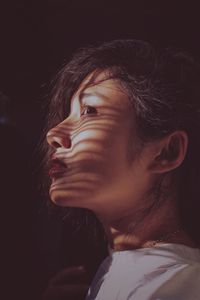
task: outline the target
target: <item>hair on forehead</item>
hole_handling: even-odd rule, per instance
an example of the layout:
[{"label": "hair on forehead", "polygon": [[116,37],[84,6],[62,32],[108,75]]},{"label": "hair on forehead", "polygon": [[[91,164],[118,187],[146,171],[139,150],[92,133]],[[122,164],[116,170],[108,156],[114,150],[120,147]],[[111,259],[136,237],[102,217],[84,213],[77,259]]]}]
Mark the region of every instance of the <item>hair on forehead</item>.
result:
[{"label": "hair on forehead", "polygon": [[115,80],[115,84],[121,92],[125,93],[125,88],[124,88],[122,83],[118,78],[117,73],[116,75],[113,68],[110,69],[102,70],[97,69],[87,76],[80,85],[78,89],[75,93],[74,96],[79,90],[80,95],[84,93],[88,88],[92,87],[99,86],[103,83],[109,80]]}]

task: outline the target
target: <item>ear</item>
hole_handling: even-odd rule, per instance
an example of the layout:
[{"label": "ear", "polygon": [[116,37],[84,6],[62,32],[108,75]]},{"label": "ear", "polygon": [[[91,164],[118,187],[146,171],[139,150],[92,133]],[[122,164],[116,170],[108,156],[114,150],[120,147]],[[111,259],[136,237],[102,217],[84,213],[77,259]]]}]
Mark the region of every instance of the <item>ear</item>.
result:
[{"label": "ear", "polygon": [[153,158],[150,165],[149,166],[149,170],[154,173],[164,173],[172,170],[175,169],[181,165],[185,157],[187,151],[188,143],[188,137],[186,132],[184,131],[179,130],[172,133],[164,138],[158,142],[155,142],[155,147],[152,147],[153,153]]}]

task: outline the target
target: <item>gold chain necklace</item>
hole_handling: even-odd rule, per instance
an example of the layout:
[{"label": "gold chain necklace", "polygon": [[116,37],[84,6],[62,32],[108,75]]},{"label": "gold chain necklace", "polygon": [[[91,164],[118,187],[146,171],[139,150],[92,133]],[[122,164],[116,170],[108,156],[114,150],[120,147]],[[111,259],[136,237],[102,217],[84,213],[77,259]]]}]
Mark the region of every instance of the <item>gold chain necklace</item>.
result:
[{"label": "gold chain necklace", "polygon": [[157,244],[163,242],[167,242],[170,238],[174,237],[174,236],[182,231],[182,228],[181,230],[180,228],[172,232],[165,235],[164,235],[158,239],[157,239],[153,241],[148,242],[148,241],[143,244],[144,245],[146,246],[144,247],[153,247]]}]

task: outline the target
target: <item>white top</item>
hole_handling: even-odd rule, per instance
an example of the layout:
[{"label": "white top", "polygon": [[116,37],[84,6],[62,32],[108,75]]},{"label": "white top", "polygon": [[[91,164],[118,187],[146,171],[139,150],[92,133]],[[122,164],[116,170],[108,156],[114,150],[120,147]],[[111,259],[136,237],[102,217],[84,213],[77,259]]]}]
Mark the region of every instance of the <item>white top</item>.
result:
[{"label": "white top", "polygon": [[151,248],[145,248],[134,250],[111,252],[109,256],[102,262],[93,280],[87,295],[86,300],[200,300],[200,250],[196,248],[192,248],[178,244],[160,244]]}]

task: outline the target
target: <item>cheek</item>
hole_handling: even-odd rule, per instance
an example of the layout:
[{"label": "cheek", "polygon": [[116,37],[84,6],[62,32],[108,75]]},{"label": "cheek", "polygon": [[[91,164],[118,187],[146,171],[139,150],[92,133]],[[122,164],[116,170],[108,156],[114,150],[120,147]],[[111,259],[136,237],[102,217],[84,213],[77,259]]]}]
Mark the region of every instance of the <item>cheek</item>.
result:
[{"label": "cheek", "polygon": [[110,175],[112,168],[110,167],[111,163],[110,157],[112,156],[112,150],[110,140],[112,135],[109,131],[105,131],[92,129],[88,129],[75,134],[72,138],[72,147],[71,152],[66,152],[62,154],[68,170],[59,178],[53,180],[50,190],[50,198],[57,204],[63,206],[79,206],[81,202],[81,207],[84,207],[83,199],[94,197],[96,193],[100,191],[109,181]]},{"label": "cheek", "polygon": [[109,133],[102,131],[93,129],[89,130],[89,129],[79,133],[78,135],[73,138],[72,137],[73,151],[75,152],[83,150],[96,151],[100,150],[108,144],[109,138],[110,137]]},{"label": "cheek", "polygon": [[57,204],[63,206],[74,206],[90,208],[93,204],[91,202],[95,202],[99,195],[103,195],[109,186],[113,186],[123,172],[125,155],[125,142],[123,141],[124,135],[120,133],[119,128],[109,126],[107,127],[98,125],[94,126],[93,124],[91,130],[88,124],[86,129],[79,132],[78,130],[72,135],[72,148],[70,152],[69,151],[65,153],[65,161],[68,167],[67,172],[61,177],[53,181],[50,191],[50,198]]},{"label": "cheek", "polygon": [[76,132],[72,137],[72,160],[77,162],[84,163],[84,161],[90,160],[90,163],[96,165],[96,164],[110,161],[110,158],[113,157],[114,146],[114,142],[116,138],[117,128],[113,126],[105,126],[106,124],[98,124],[93,125],[87,125],[87,127],[82,129],[80,132]]}]

